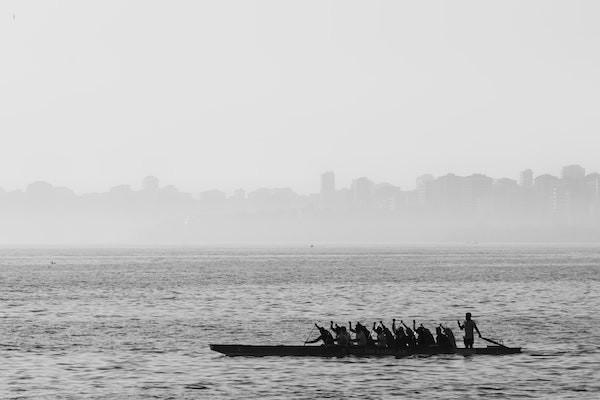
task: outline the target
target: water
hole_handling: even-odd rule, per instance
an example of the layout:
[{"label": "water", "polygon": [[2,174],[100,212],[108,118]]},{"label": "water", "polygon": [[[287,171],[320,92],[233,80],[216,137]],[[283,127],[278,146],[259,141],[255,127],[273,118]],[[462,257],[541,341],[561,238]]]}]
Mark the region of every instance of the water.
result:
[{"label": "water", "polygon": [[[600,398],[600,247],[549,246],[429,247],[384,248],[242,249],[0,249],[0,398],[109,398],[381,398],[399,396],[428,399],[471,398]],[[484,336],[504,339],[505,344],[524,347],[524,354],[508,356],[401,358],[229,358],[210,351],[208,343],[299,344],[307,337],[313,321],[390,321],[392,317],[432,324],[443,321],[453,327],[465,311],[472,311]]]}]

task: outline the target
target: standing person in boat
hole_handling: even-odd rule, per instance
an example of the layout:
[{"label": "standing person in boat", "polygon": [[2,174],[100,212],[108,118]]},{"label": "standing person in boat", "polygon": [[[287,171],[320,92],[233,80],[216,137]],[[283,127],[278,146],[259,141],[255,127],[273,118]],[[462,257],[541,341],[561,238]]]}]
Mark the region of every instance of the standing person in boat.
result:
[{"label": "standing person in boat", "polygon": [[334,345],[334,340],[332,335],[328,330],[323,327],[319,327],[315,322],[315,328],[316,326],[320,333],[320,336],[315,339],[310,341],[306,341],[305,344],[308,344],[315,343],[322,340],[325,346],[329,346]]},{"label": "standing person in boat", "polygon": [[461,321],[457,321],[460,329],[465,331],[464,340],[465,348],[473,348],[474,340],[474,330],[476,331],[479,337],[481,337],[481,334],[474,320],[472,320],[472,316],[470,312],[466,312],[465,319],[461,325]]}]

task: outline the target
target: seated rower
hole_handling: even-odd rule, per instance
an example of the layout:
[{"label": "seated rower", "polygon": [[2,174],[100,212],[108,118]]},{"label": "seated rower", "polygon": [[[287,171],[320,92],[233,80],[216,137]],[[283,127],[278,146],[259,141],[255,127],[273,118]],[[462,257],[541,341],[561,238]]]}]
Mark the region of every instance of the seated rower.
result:
[{"label": "seated rower", "polygon": [[333,321],[330,321],[330,330],[335,334],[335,338],[336,340],[338,339],[341,332],[341,327],[336,323],[334,327]]},{"label": "seated rower", "polygon": [[356,329],[352,329],[351,321],[349,321],[349,331],[355,333],[355,337],[354,342],[359,346],[363,347],[367,346],[368,343],[367,338],[364,327],[358,322],[356,324]]},{"label": "seated rower", "polygon": [[395,335],[395,339],[396,347],[401,349],[405,349],[408,345],[408,338],[402,326],[400,325],[396,326],[396,321],[397,320],[393,319],[392,327],[392,331]]},{"label": "seated rower", "polygon": [[308,344],[315,343],[322,340],[325,346],[329,346],[334,345],[334,340],[332,334],[326,329],[322,327],[319,327],[315,322],[315,328],[316,326],[320,333],[320,336],[313,340],[309,341],[305,341],[305,344]]},{"label": "seated rower", "polygon": [[416,340],[414,331],[409,327],[401,320],[401,324],[404,326],[407,338],[409,348],[413,349],[414,348],[416,347]]},{"label": "seated rower", "polygon": [[448,339],[449,348],[456,349],[456,344],[455,337],[452,331],[449,327],[442,327],[444,333]]},{"label": "seated rower", "polygon": [[435,345],[435,339],[432,334],[430,330],[426,328],[422,324],[417,328],[415,328],[415,320],[413,320],[413,330],[418,334],[417,341],[417,345],[420,347],[427,347],[431,345]]},{"label": "seated rower", "polygon": [[460,329],[465,331],[464,340],[465,348],[473,348],[474,340],[474,335],[473,331],[475,330],[480,338],[481,334],[474,320],[471,319],[472,316],[470,312],[466,312],[465,319],[462,324],[458,320],[458,325]]},{"label": "seated rower", "polygon": [[450,344],[447,336],[443,333],[441,325],[437,327],[436,328],[436,344],[441,348],[450,348]]},{"label": "seated rower", "polygon": [[375,331],[376,335],[376,346],[379,347],[386,347],[386,338],[382,327],[380,326],[376,327],[376,323],[374,321],[373,326],[373,331]]},{"label": "seated rower", "polygon": [[371,333],[368,328],[364,325],[362,325],[362,329],[367,339],[367,346],[369,347],[373,347],[376,345],[375,341],[372,336]]},{"label": "seated rower", "polygon": [[383,335],[384,333],[386,347],[392,348],[395,344],[394,336],[390,330],[384,325],[382,321],[380,321],[380,325],[383,330]]},{"label": "seated rower", "polygon": [[345,326],[341,326],[343,327],[340,327],[340,332],[335,341],[341,346],[350,346],[351,344],[351,337]]}]

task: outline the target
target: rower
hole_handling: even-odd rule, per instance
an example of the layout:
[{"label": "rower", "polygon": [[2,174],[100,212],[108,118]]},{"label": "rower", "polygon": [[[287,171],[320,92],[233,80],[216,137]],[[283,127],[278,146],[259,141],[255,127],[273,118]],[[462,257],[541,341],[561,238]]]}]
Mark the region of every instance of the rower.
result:
[{"label": "rower", "polygon": [[450,345],[448,337],[443,333],[441,325],[437,327],[436,328],[436,344],[441,348],[450,348]]},{"label": "rower", "polygon": [[411,349],[416,347],[416,340],[415,336],[414,331],[401,320],[401,324],[404,326],[407,338],[409,348],[411,348]]},{"label": "rower", "polygon": [[323,327],[319,327],[315,322],[315,328],[316,326],[320,333],[320,336],[313,340],[309,341],[305,341],[305,344],[308,344],[315,343],[322,340],[325,346],[329,346],[334,345],[334,340],[332,335],[328,330]]},{"label": "rower", "polygon": [[426,328],[421,323],[418,328],[414,328],[416,323],[413,319],[413,330],[417,333],[418,337],[417,339],[417,343],[419,347],[427,347],[431,345],[435,345],[435,339],[432,334],[430,330]]},{"label": "rower", "polygon": [[336,323],[334,328],[333,321],[330,321],[330,330],[335,333],[335,339],[337,340],[339,337],[341,333],[341,327]]},{"label": "rower", "polygon": [[458,320],[458,325],[460,329],[465,331],[464,340],[465,348],[473,348],[474,340],[474,335],[473,331],[475,330],[481,339],[481,334],[474,320],[471,319],[472,316],[470,312],[466,312],[465,319],[462,324]]},{"label": "rower", "polygon": [[367,346],[368,340],[367,342],[367,337],[362,325],[358,322],[356,324],[356,329],[352,329],[351,321],[348,322],[349,326],[349,331],[355,333],[356,337],[355,336],[354,342],[356,342],[358,346],[363,347]]},{"label": "rower", "polygon": [[393,347],[395,343],[394,336],[390,330],[384,325],[382,321],[380,321],[380,325],[383,330],[383,332],[385,339],[385,343],[387,347]]},{"label": "rower", "polygon": [[386,345],[386,339],[383,328],[380,326],[376,327],[376,323],[374,321],[373,324],[373,329],[376,333],[376,346],[379,347],[385,347]]},{"label": "rower", "polygon": [[408,343],[408,338],[402,326],[400,325],[396,325],[396,320],[394,319],[393,318],[392,329],[393,334],[394,332],[396,345],[399,348],[403,349],[407,347]]},{"label": "rower", "polygon": [[448,327],[444,327],[442,326],[444,334],[445,334],[448,339],[448,341],[450,348],[455,349],[456,349],[456,344],[455,337],[452,330]]},{"label": "rower", "polygon": [[336,342],[341,346],[350,346],[351,342],[351,337],[345,326],[342,326],[336,339]]}]

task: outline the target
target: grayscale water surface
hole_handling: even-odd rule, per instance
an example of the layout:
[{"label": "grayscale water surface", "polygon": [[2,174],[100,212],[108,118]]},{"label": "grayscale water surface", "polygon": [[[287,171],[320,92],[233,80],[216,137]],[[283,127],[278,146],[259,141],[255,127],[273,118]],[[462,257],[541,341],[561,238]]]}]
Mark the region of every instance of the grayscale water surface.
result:
[{"label": "grayscale water surface", "polygon": [[[600,398],[600,248],[564,246],[506,247],[430,247],[387,248],[239,249],[127,249],[109,250],[37,249],[0,249],[0,398],[162,398],[380,398],[401,395],[420,399],[482,398]],[[465,311],[472,311],[484,336],[503,339],[505,344],[524,347],[524,354],[508,356],[437,356],[425,358],[229,358],[210,351],[208,343],[299,344],[308,336],[313,321],[371,321],[390,318],[415,319],[430,326],[441,321],[453,327]]]}]

